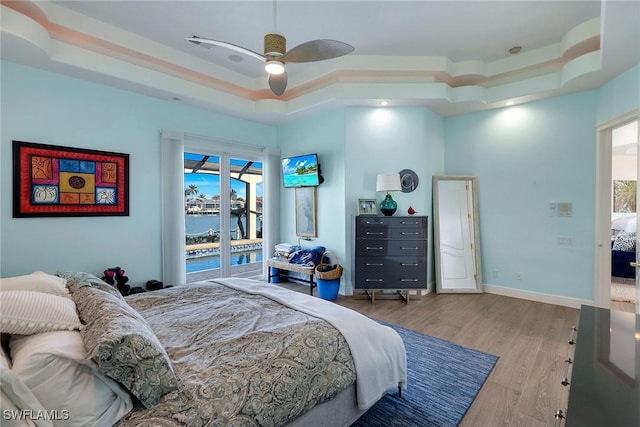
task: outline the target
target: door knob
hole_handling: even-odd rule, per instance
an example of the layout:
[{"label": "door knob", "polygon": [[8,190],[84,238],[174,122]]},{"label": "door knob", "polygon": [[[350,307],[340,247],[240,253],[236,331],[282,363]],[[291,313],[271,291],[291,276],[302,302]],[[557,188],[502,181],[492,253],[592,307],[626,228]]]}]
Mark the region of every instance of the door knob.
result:
[{"label": "door knob", "polygon": [[634,262],[630,262],[630,266],[638,268],[639,266],[640,268],[640,263]]}]

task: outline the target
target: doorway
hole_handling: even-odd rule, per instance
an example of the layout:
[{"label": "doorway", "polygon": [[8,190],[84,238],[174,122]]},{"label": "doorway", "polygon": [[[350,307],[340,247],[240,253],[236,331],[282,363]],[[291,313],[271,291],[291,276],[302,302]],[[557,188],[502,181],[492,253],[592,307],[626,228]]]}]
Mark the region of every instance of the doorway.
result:
[{"label": "doorway", "polygon": [[596,250],[594,300],[596,305],[620,310],[640,313],[638,277],[638,269],[632,266],[638,259],[638,236],[636,232],[638,217],[638,212],[636,208],[638,172],[638,148],[640,111],[636,111],[599,126],[597,137],[598,148],[596,173],[597,177],[596,204]]},{"label": "doorway", "polygon": [[[612,308],[619,308],[624,309],[627,304],[635,305],[636,299],[636,268],[630,264],[636,260],[637,196],[638,166],[638,120],[612,128],[612,216],[611,220],[612,258],[611,293]],[[628,306],[629,311],[635,311],[635,307]]]}]

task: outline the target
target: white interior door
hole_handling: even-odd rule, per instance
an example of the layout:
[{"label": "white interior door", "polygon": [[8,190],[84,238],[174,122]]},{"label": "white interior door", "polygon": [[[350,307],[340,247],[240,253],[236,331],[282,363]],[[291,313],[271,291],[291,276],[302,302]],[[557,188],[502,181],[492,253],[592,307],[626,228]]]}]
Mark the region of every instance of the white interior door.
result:
[{"label": "white interior door", "polygon": [[440,267],[441,287],[448,289],[468,289],[476,287],[476,270],[473,246],[473,238],[471,192],[472,181],[456,180],[440,181],[438,185],[439,204],[438,211],[440,230],[440,239],[439,243]]}]

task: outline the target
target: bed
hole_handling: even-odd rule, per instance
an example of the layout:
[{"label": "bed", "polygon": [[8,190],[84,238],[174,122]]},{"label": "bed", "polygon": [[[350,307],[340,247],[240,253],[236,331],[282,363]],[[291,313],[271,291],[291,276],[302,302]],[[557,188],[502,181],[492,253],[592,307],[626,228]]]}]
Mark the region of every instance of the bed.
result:
[{"label": "bed", "polygon": [[[112,287],[87,273],[61,272],[82,324],[79,334],[97,375],[104,380],[112,380],[132,398],[129,405],[120,402],[110,413],[118,427],[149,425],[159,426],[202,425],[257,426],[349,426],[387,392],[407,387],[406,353],[402,340],[395,331],[353,311],[321,299],[249,279],[221,279],[121,297]],[[20,347],[20,339],[16,339],[16,348]]]}]

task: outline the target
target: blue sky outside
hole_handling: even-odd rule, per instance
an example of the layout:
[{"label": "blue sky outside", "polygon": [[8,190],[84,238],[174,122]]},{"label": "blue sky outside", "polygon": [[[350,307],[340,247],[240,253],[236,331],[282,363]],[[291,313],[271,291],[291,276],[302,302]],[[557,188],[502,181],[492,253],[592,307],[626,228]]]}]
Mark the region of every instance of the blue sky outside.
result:
[{"label": "blue sky outside", "polygon": [[[205,195],[208,199],[220,193],[219,175],[211,173],[184,173],[184,181],[185,191],[192,184],[196,185],[198,189],[198,195]],[[246,200],[246,191],[244,183],[231,178],[231,188],[236,191],[238,196]],[[198,154],[184,153],[185,160],[194,160],[198,161],[202,159],[202,155]],[[262,182],[256,184],[256,196],[262,197],[263,193]],[[239,160],[231,159],[231,165],[243,166],[248,162],[245,160]],[[209,158],[209,162],[215,163],[219,162],[219,158],[213,156]],[[254,162],[252,167],[262,168],[262,164],[258,162]]]}]

